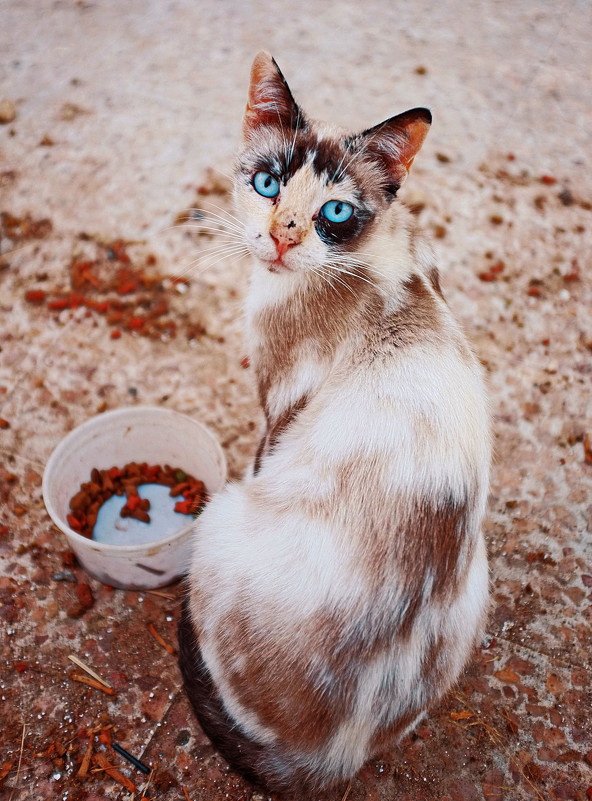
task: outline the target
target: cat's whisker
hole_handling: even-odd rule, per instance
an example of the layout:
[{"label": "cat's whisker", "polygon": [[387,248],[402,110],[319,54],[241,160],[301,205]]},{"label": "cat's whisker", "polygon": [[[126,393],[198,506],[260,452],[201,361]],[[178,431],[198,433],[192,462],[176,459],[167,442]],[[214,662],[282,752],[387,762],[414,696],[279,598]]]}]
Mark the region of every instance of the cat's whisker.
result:
[{"label": "cat's whisker", "polygon": [[217,218],[213,215],[210,217],[206,217],[205,215],[200,218],[190,218],[183,223],[183,225],[194,227],[209,227],[210,230],[222,232],[223,231],[232,232],[238,235],[242,234],[245,228],[240,228],[229,221]]},{"label": "cat's whisker", "polygon": [[214,252],[208,253],[203,259],[200,254],[190,262],[188,267],[176,275],[177,278],[181,278],[193,272],[201,264],[212,259],[217,259],[216,261],[206,264],[196,275],[200,275],[220,260],[224,258],[241,254],[248,255],[247,247],[234,246],[230,248],[226,247],[220,247]]},{"label": "cat's whisker", "polygon": [[200,249],[197,253],[195,259],[202,259],[214,254],[231,249],[235,249],[246,250],[244,243],[238,242],[230,242],[222,243],[218,242],[213,244],[206,248]]},{"label": "cat's whisker", "polygon": [[352,294],[355,296],[355,293],[351,286],[348,285],[347,282],[340,278],[340,277],[330,270],[324,270],[321,266],[317,265],[317,267],[313,268],[313,272],[325,280],[337,293],[338,291],[334,284],[335,281],[340,284]]},{"label": "cat's whisker", "polygon": [[211,260],[221,255],[235,255],[239,253],[247,254],[248,251],[245,245],[231,245],[229,246],[222,246],[210,252],[196,257],[196,261],[203,263]]},{"label": "cat's whisker", "polygon": [[178,279],[182,278],[192,273],[194,269],[198,266],[199,261],[197,258],[192,260],[189,264],[190,265],[177,273],[174,277]]},{"label": "cat's whisker", "polygon": [[197,272],[197,276],[202,275],[205,271],[210,269],[219,263],[230,257],[242,255],[248,255],[248,251],[239,251],[241,250],[233,252],[227,252],[220,255],[213,261],[211,261],[205,266]]},{"label": "cat's whisker", "polygon": [[236,232],[210,226],[197,224],[198,225],[188,224],[187,228],[191,230],[202,231],[209,233],[216,236],[222,236],[228,239],[234,239],[237,241],[243,241],[243,233]]},{"label": "cat's whisker", "polygon": [[[226,222],[230,225],[233,224],[241,230],[245,228],[244,224],[241,220],[226,209],[213,203],[211,205],[223,214],[217,215],[219,219],[220,219]],[[201,209],[198,210],[203,214],[209,214],[212,216],[216,216],[214,212],[209,209],[205,211]],[[235,223],[231,223],[232,220]]]},{"label": "cat's whisker", "polygon": [[208,222],[212,225],[219,225],[221,228],[213,230],[231,230],[239,233],[243,231],[245,226],[236,218],[232,215],[226,217],[210,210],[206,210],[195,208],[190,208],[186,211],[191,215],[184,220],[164,230],[170,230],[189,225],[203,225]]},{"label": "cat's whisker", "polygon": [[288,159],[288,167],[292,160],[295,148],[298,130],[299,130],[299,126],[301,115],[300,109],[301,108],[297,107],[297,115],[296,122],[292,144],[290,152]]},{"label": "cat's whisker", "polygon": [[[352,256],[349,254],[343,254],[338,262],[339,263],[344,263],[353,267],[363,267],[371,272],[388,280],[390,276],[389,273],[380,270],[376,265],[374,261],[363,260],[357,257]],[[390,263],[388,259],[383,259],[386,267]],[[375,256],[373,257],[377,259],[381,257]]]},{"label": "cat's whisker", "polygon": [[216,167],[210,167],[213,171],[218,173],[229,180],[231,183],[235,180],[233,176],[228,174],[220,169]]},{"label": "cat's whisker", "polygon": [[220,254],[241,252],[248,253],[247,249],[245,245],[234,244],[232,245],[222,245],[216,248],[213,248],[208,252],[196,255],[196,261],[204,261],[217,256]]},{"label": "cat's whisker", "polygon": [[283,146],[286,151],[288,150],[287,141],[285,133],[281,116],[279,110],[279,108],[276,102],[274,102],[274,105],[280,126],[282,137],[283,142]]},{"label": "cat's whisker", "polygon": [[[380,254],[367,251],[363,251],[362,254],[355,255],[351,253],[343,253],[339,255],[342,257],[348,259],[355,259],[361,261],[367,262],[368,259],[378,260],[386,263],[390,263],[391,259],[383,254]],[[380,241],[377,241],[377,244],[380,244]]]},{"label": "cat's whisker", "polygon": [[339,179],[340,175],[340,171],[343,164],[348,155],[352,152],[346,148],[335,171],[332,178],[331,177],[331,182],[334,182]]},{"label": "cat's whisker", "polygon": [[341,283],[348,290],[352,291],[350,287],[346,284],[334,274],[329,274],[316,268],[312,271],[322,280],[333,290],[339,295],[339,291],[335,284],[336,283]]},{"label": "cat's whisker", "polygon": [[330,289],[334,291],[336,294],[340,294],[338,289],[331,278],[325,276],[319,273],[319,277],[324,283],[328,285]]},{"label": "cat's whisker", "polygon": [[346,153],[342,159],[339,166],[341,167],[338,175],[337,169],[332,181],[339,180],[339,179],[346,169],[350,167],[356,159],[361,157],[366,154],[368,147],[368,142],[364,141],[361,146],[355,149],[351,155],[351,157],[345,165],[341,166],[348,151]]},{"label": "cat's whisker", "polygon": [[206,217],[204,216],[199,218],[190,218],[184,221],[181,225],[189,225],[193,227],[199,226],[204,227],[208,227],[212,230],[221,232],[224,231],[232,232],[239,235],[244,230],[235,225],[213,217]]},{"label": "cat's whisker", "polygon": [[389,280],[389,275],[375,267],[376,266],[370,263],[342,261],[339,266],[349,267],[355,271],[362,270],[370,276],[370,275],[387,280]]},{"label": "cat's whisker", "polygon": [[203,230],[218,235],[218,234],[233,235],[239,238],[243,233],[237,229],[231,229],[219,222],[213,220],[211,225],[207,225],[207,221],[203,221],[199,219],[190,218],[188,219],[163,228],[159,230],[160,235],[171,231],[188,230]]},{"label": "cat's whisker", "polygon": [[246,246],[236,245],[231,246],[223,247],[216,250],[214,250],[202,256],[198,256],[198,259],[202,261],[212,258],[220,254],[248,253]]},{"label": "cat's whisker", "polygon": [[340,273],[345,275],[349,275],[363,281],[369,285],[382,292],[383,291],[379,284],[369,278],[369,277],[362,275],[360,270],[354,268],[353,270],[347,270],[344,266],[340,265],[331,265],[333,269]]},{"label": "cat's whisker", "polygon": [[342,264],[334,263],[330,261],[324,262],[331,268],[340,273],[352,276],[361,280],[367,283],[381,292],[383,291],[379,284],[362,275],[359,270],[354,269],[353,271],[345,269]]}]

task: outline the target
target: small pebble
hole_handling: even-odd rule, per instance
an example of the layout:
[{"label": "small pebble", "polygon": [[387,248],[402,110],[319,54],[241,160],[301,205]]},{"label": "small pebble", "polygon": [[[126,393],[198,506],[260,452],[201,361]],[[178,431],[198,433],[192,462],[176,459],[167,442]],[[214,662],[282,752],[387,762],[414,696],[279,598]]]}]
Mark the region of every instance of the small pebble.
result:
[{"label": "small pebble", "polygon": [[14,103],[7,99],[3,99],[0,103],[0,124],[8,124],[14,121],[17,115],[16,111],[16,107]]},{"label": "small pebble", "polygon": [[56,581],[67,581],[73,583],[77,583],[77,578],[71,570],[65,570],[65,571],[54,573],[51,578]]}]

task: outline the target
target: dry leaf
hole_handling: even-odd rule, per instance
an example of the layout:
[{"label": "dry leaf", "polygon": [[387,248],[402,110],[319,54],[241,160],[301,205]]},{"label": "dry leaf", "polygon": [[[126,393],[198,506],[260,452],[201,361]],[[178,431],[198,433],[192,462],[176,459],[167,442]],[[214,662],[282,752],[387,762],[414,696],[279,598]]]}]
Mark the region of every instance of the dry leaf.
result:
[{"label": "dry leaf", "polygon": [[494,673],[494,676],[503,682],[510,683],[520,682],[520,677],[513,669],[509,668],[505,668],[501,670]]},{"label": "dry leaf", "polygon": [[457,712],[451,712],[449,717],[453,720],[462,720],[470,718],[474,716],[473,713],[468,710],[462,710]]}]

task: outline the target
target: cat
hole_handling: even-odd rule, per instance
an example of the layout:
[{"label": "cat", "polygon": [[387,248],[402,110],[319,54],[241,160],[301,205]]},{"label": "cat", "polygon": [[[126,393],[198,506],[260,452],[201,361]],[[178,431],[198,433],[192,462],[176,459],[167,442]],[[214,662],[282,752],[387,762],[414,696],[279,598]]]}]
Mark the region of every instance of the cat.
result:
[{"label": "cat", "polygon": [[432,114],[425,108],[411,109],[357,135],[312,121],[300,109],[275,61],[263,51],[254,60],[234,183],[235,206],[254,265],[245,307],[247,344],[267,427],[247,476],[214,496],[196,523],[192,559],[179,627],[180,660],[186,691],[205,734],[240,774],[271,791],[309,792],[348,780],[371,757],[403,737],[456,680],[483,632],[488,602],[488,565],[481,527],[489,488],[490,423],[482,370],[443,297],[433,253],[397,194],[429,129]]}]

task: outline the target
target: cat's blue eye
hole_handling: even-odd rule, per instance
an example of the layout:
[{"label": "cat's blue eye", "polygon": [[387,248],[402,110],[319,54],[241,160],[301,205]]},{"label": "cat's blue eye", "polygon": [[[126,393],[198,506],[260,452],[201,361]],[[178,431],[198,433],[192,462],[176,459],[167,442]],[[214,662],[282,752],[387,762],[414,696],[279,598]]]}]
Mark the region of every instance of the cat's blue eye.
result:
[{"label": "cat's blue eye", "polygon": [[253,185],[256,191],[261,195],[268,198],[274,198],[279,194],[280,186],[278,180],[268,173],[263,171],[259,171],[254,176],[253,181]]},{"label": "cat's blue eye", "polygon": [[335,223],[341,223],[346,221],[353,215],[353,206],[345,201],[336,201],[332,200],[324,204],[319,213],[329,221]]}]

